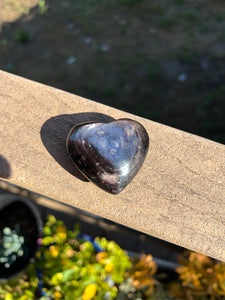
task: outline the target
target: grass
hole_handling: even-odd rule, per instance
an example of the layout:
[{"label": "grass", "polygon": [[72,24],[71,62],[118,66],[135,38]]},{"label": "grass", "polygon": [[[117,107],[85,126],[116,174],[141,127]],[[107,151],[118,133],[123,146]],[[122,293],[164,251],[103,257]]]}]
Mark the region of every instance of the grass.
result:
[{"label": "grass", "polygon": [[225,85],[223,84],[217,87],[213,88],[214,89],[208,91],[205,95],[206,104],[209,100],[210,101],[212,106],[212,104],[216,104],[218,105],[225,100]]},{"label": "grass", "polygon": [[209,30],[209,28],[208,24],[206,24],[202,23],[204,24],[200,24],[198,29],[200,33],[207,33]]},{"label": "grass", "polygon": [[186,2],[186,0],[175,0],[175,3],[178,4],[185,4]]},{"label": "grass", "polygon": [[216,17],[217,22],[221,23],[222,22],[225,20],[225,15],[223,14],[217,14]]},{"label": "grass", "polygon": [[16,31],[14,35],[14,39],[15,41],[23,44],[27,44],[29,42],[30,38],[29,33],[23,29],[20,29],[16,30]]},{"label": "grass", "polygon": [[[225,32],[221,32],[219,35],[219,39],[223,44],[225,41]],[[224,54],[225,54],[225,53],[224,52]]]},{"label": "grass", "polygon": [[[15,70],[19,75],[45,83],[112,106],[129,111],[142,116],[189,131],[196,131],[201,135],[212,137],[213,118],[219,132],[222,126],[225,132],[225,124],[218,108],[213,108],[210,115],[210,109],[203,102],[213,98],[213,105],[223,107],[225,104],[220,99],[223,89],[216,87],[211,88],[210,84],[215,78],[219,78],[218,86],[223,79],[218,69],[218,65],[223,65],[225,57],[208,48],[207,44],[219,49],[225,40],[224,27],[225,15],[212,4],[201,6],[201,13],[199,13],[200,0],[190,2],[183,0],[173,0],[169,1],[161,0],[111,0],[69,0],[63,1],[41,0],[32,13],[32,18],[24,16],[10,27],[5,26],[4,34],[0,38],[0,68],[11,71]],[[188,78],[183,85],[178,82],[177,76],[183,72],[188,72]],[[210,69],[206,72],[201,67],[202,58],[209,61]],[[69,65],[65,62],[70,55],[75,55],[76,63]],[[109,50],[104,52],[100,49],[103,44],[109,45]],[[85,43],[85,37],[92,37],[92,43]],[[201,130],[202,122],[210,124]],[[219,117],[223,121],[216,122]],[[43,53],[49,53],[45,58]],[[195,87],[200,82],[200,88]],[[125,23],[118,22],[125,19]],[[197,109],[201,102],[201,109]]]},{"label": "grass", "polygon": [[38,11],[40,15],[42,15],[46,13],[48,9],[48,5],[46,4],[45,0],[40,0],[38,3]]},{"label": "grass", "polygon": [[162,18],[159,23],[159,26],[164,29],[171,29],[175,24],[176,26],[176,21],[175,19],[163,18]]},{"label": "grass", "polygon": [[182,63],[185,64],[192,64],[196,62],[198,60],[199,56],[196,52],[196,51],[191,48],[190,48],[186,46],[181,46],[180,48],[173,52],[172,57],[172,58],[177,59]]},{"label": "grass", "polygon": [[195,21],[196,19],[196,13],[193,11],[190,11],[186,12],[186,19],[191,22]]},{"label": "grass", "polygon": [[7,46],[8,42],[8,40],[7,39],[4,39],[0,40],[0,45],[3,46]]},{"label": "grass", "polygon": [[158,78],[160,74],[160,69],[157,63],[148,63],[146,67],[146,75],[148,79],[154,80]]},{"label": "grass", "polygon": [[126,4],[133,4],[138,3],[144,0],[119,0],[123,3]]},{"label": "grass", "polygon": [[218,86],[211,89],[210,89],[203,94],[202,98],[201,103],[198,108],[199,112],[203,118],[202,126],[201,130],[206,134],[212,139],[216,141],[221,143],[225,143],[224,128],[224,119],[225,109],[224,105],[225,85],[223,84],[219,84]]},{"label": "grass", "polygon": [[155,11],[158,15],[162,15],[161,16],[165,14],[166,10],[165,7],[159,6],[157,7],[156,7]]},{"label": "grass", "polygon": [[103,92],[103,96],[109,98],[114,97],[116,94],[116,89],[113,87],[108,87],[104,89]]}]

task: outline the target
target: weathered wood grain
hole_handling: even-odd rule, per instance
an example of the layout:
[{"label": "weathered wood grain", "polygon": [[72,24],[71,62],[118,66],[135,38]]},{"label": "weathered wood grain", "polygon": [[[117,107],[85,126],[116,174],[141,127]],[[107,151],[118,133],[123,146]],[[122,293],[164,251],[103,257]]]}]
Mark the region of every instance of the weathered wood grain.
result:
[{"label": "weathered wood grain", "polygon": [[[10,182],[38,193],[71,205],[165,240],[208,255],[225,262],[225,146],[197,136],[193,135],[141,118],[83,98],[0,71],[0,176]],[[75,123],[92,119],[97,120],[103,120],[108,117],[119,118],[128,117],[136,120],[144,125],[149,134],[150,140],[150,148],[145,163],[130,185],[118,195],[110,195],[83,179],[72,165],[65,148],[65,140],[68,131]]]}]

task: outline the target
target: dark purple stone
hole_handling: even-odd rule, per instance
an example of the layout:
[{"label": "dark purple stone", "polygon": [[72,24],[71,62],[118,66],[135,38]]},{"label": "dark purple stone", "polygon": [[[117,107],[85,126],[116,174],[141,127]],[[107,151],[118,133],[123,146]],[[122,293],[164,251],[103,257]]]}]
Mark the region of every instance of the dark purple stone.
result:
[{"label": "dark purple stone", "polygon": [[130,119],[121,119],[108,123],[85,123],[76,125],[69,133],[67,139],[67,149],[73,161],[78,169],[91,181],[101,188],[110,193],[116,194],[123,190],[130,182],[138,172],[143,163],[147,153],[149,145],[149,137],[144,127],[139,123]]}]

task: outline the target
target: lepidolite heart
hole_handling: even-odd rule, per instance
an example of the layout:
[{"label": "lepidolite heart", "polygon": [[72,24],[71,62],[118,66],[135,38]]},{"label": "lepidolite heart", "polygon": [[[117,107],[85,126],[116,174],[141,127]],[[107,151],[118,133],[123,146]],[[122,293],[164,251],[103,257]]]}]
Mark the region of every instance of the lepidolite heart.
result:
[{"label": "lepidolite heart", "polygon": [[67,138],[67,149],[73,161],[78,169],[91,181],[101,188],[110,193],[116,194],[123,190],[127,186],[137,173],[142,165],[147,154],[149,143],[149,137],[144,127],[139,123],[130,119],[121,119],[108,123],[86,123],[80,124],[71,129]]}]

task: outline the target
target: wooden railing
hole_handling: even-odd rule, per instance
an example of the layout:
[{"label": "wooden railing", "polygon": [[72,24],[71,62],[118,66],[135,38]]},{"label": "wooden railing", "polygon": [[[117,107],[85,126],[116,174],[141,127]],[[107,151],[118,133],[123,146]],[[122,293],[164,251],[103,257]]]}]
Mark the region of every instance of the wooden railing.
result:
[{"label": "wooden railing", "polygon": [[[140,231],[212,257],[225,261],[225,146],[206,139],[165,126],[68,93],[0,71],[0,173],[1,179],[48,197],[98,215]],[[66,151],[65,142],[68,131],[75,123],[90,120],[103,121],[110,116],[116,119],[127,117],[139,121],[147,129],[150,139],[150,146],[148,154],[143,166],[130,185],[117,195],[108,194],[91,183],[84,181],[74,168]]]}]

